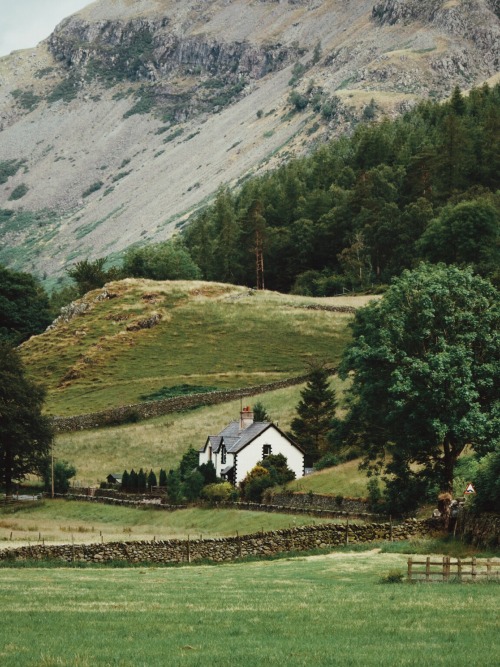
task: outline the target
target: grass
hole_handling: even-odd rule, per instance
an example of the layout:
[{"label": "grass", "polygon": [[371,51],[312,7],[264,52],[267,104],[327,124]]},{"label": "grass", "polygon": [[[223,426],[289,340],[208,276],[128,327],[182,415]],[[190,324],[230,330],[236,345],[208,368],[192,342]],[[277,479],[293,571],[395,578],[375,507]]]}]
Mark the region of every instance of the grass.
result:
[{"label": "grass", "polygon": [[300,515],[289,515],[225,509],[221,510],[192,508],[170,512],[151,509],[139,509],[75,501],[45,500],[41,503],[0,510],[0,548],[8,548],[31,543],[70,543],[73,538],[76,543],[108,542],[125,540],[182,539],[189,537],[215,537],[234,536],[238,530],[240,535],[297,526],[331,522],[331,519],[322,519]]},{"label": "grass", "polygon": [[208,567],[116,569],[1,569],[0,574],[0,603],[3,611],[0,656],[3,666],[122,666],[186,665],[191,667],[244,665],[335,666],[445,666],[496,665],[500,647],[497,622],[498,585],[379,585],[379,580],[391,570],[405,569],[406,556],[371,552],[351,553],[342,551],[327,555]]},{"label": "grass", "polygon": [[[59,434],[56,439],[54,453],[57,458],[71,462],[77,468],[77,480],[83,484],[95,484],[105,479],[108,474],[142,467],[146,470],[154,469],[157,475],[161,467],[167,470],[175,467],[190,446],[198,449],[205,443],[207,435],[217,433],[239,415],[241,401],[237,400],[214,406],[208,406],[180,413],[175,413],[143,422],[96,430]],[[283,430],[288,430],[300,397],[301,385],[262,394],[255,398],[245,399],[250,406],[259,399],[264,404],[273,421]],[[332,385],[340,396],[344,385],[336,378],[332,378]],[[332,485],[329,492],[336,493],[336,488]],[[353,477],[359,474],[353,469]],[[356,495],[347,491],[344,495]]]},{"label": "grass", "polygon": [[[160,282],[129,279],[107,285],[116,298],[94,301],[99,292],[90,293],[85,298],[92,303],[92,309],[84,315],[30,340],[22,347],[22,355],[32,377],[48,388],[46,408],[49,414],[80,414],[118,405],[139,402],[141,395],[151,394],[163,387],[185,384],[230,388],[254,385],[305,373],[308,360],[318,357],[336,365],[350,336],[348,325],[353,315],[324,311],[306,310],[302,305],[327,302],[311,298],[287,296],[269,292],[251,293],[245,288],[213,283],[193,282]],[[129,324],[157,312],[163,316],[155,328],[133,332],[126,329]]]},{"label": "grass", "polygon": [[324,494],[341,495],[355,497],[367,497],[368,492],[367,485],[368,479],[365,472],[358,469],[359,463],[357,459],[339,465],[316,472],[289,483],[288,488],[294,491],[300,491],[306,493],[310,491],[314,493]]}]

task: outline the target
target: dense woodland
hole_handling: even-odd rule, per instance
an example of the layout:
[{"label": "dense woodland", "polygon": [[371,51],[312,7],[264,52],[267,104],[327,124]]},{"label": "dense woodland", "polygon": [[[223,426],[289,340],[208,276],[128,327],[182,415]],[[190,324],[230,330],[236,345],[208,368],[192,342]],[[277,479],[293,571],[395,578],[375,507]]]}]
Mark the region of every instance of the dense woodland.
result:
[{"label": "dense woodland", "polygon": [[256,248],[263,251],[265,288],[286,292],[291,291],[320,296],[338,293],[344,289],[365,289],[388,282],[406,268],[411,268],[423,260],[473,266],[475,271],[498,284],[500,199],[500,85],[491,88],[486,85],[464,96],[457,87],[448,103],[424,102],[395,121],[388,120],[359,125],[352,137],[339,139],[321,147],[311,156],[292,160],[286,165],[261,177],[248,179],[238,191],[220,190],[213,205],[201,212],[185,231],[184,242],[205,279],[256,286]]}]

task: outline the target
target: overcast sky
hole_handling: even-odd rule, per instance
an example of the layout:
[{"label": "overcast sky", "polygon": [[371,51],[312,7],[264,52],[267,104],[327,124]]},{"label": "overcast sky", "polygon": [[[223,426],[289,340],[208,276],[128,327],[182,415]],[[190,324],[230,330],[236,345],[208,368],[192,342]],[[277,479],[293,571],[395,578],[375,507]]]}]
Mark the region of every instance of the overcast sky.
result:
[{"label": "overcast sky", "polygon": [[92,0],[0,0],[0,57],[8,54],[14,50],[34,47],[51,33],[56,25],[64,18],[92,2]]}]

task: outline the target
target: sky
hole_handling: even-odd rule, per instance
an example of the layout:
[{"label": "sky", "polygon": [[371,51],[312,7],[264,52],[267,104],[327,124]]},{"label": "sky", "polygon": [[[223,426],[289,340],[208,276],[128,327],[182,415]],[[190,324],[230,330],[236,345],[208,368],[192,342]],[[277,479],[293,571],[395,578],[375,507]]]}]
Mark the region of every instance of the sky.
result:
[{"label": "sky", "polygon": [[58,23],[63,19],[85,6],[91,4],[92,0],[0,0],[0,57],[7,55],[13,50],[30,48],[35,46],[43,39],[48,37]]}]

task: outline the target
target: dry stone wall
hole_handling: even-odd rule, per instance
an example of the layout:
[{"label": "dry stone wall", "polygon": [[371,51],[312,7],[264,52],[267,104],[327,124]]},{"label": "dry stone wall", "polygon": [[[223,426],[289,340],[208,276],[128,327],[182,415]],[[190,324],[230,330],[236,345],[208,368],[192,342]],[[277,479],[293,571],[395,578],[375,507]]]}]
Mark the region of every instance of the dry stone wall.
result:
[{"label": "dry stone wall", "polygon": [[[66,417],[52,417],[52,424],[56,432],[67,432],[105,427],[146,419],[205,405],[213,405],[231,401],[243,397],[253,396],[266,392],[301,384],[309,379],[307,374],[291,378],[245,388],[223,391],[216,391],[196,394],[122,406],[98,412]],[[337,370],[331,368],[330,373],[334,374]]]},{"label": "dry stone wall", "polygon": [[368,500],[361,498],[351,498],[347,497],[297,492],[292,494],[273,494],[272,499],[273,504],[282,505],[298,509],[321,509],[336,512],[362,514],[370,513],[370,508]]},{"label": "dry stone wall", "polygon": [[347,543],[351,544],[368,543],[375,540],[402,540],[427,534],[432,528],[431,522],[411,520],[396,526],[386,523],[360,525],[356,524],[326,524],[315,526],[308,526],[225,538],[190,540],[164,540],[144,542],[118,542],[86,545],[80,544],[47,546],[38,545],[0,551],[0,561],[55,560],[67,562],[106,563],[119,561],[130,563],[177,563],[203,561],[223,562],[251,556],[256,557],[294,551],[301,551],[339,546]]},{"label": "dry stone wall", "polygon": [[493,547],[500,545],[500,516],[496,515],[489,515],[477,516],[463,509],[459,514],[456,532],[466,541],[478,546]]}]

